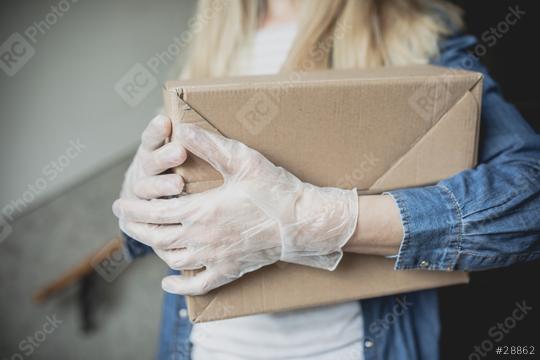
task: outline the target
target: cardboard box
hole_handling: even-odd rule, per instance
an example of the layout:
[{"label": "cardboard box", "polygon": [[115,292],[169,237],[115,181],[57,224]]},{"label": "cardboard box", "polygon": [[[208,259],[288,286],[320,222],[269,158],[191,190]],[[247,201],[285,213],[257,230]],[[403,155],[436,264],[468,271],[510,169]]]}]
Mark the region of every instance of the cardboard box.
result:
[{"label": "cardboard box", "polygon": [[[173,81],[167,83],[164,92],[166,112],[175,121],[189,122],[238,140],[259,151],[275,164],[284,167],[304,181],[320,186],[357,187],[360,193],[379,193],[386,190],[431,184],[474,166],[476,162],[481,100],[482,74],[425,65],[421,66],[316,72],[230,78],[204,81]],[[458,272],[398,271],[393,270],[394,261],[382,257],[346,254],[337,269],[332,272],[292,264],[278,263],[248,274],[236,281],[202,296],[188,297],[189,316],[192,321],[201,322],[259,313],[282,311],[468,282],[467,274]],[[199,192],[222,184],[221,176],[205,162],[190,154],[188,161],[176,171],[184,177],[187,193]]]}]

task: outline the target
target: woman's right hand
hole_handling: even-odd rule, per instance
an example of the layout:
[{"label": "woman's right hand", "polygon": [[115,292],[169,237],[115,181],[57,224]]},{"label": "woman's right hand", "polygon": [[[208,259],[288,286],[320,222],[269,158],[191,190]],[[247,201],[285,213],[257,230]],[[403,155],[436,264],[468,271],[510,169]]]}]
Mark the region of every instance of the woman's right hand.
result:
[{"label": "woman's right hand", "polygon": [[170,119],[163,115],[159,115],[152,119],[142,134],[141,143],[131,164],[126,173],[122,187],[120,197],[132,199],[136,198],[141,199],[149,200],[165,196],[170,196],[179,195],[182,191],[184,184],[182,177],[179,175],[170,173],[162,174],[167,170],[180,165],[186,160],[187,154],[185,148],[175,140],[166,144],[166,140],[170,137],[172,129],[172,123]]}]

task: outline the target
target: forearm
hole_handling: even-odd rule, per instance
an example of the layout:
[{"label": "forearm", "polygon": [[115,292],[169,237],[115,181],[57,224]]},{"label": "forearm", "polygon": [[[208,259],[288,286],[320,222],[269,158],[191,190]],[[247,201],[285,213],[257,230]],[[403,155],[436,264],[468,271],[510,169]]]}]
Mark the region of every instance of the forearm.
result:
[{"label": "forearm", "polygon": [[400,216],[399,210],[391,196],[385,195],[371,195],[367,196],[358,196],[358,202],[359,206],[357,227],[352,237],[342,249],[346,252],[359,253],[363,254],[387,256],[397,254],[403,237],[403,228]]}]

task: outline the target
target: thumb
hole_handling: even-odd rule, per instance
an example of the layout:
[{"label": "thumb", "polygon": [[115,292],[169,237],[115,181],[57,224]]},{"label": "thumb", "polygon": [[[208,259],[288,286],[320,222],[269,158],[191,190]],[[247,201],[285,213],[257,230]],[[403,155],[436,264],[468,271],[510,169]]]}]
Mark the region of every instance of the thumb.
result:
[{"label": "thumb", "polygon": [[169,293],[192,296],[201,295],[205,294],[211,290],[228,282],[217,270],[207,268],[207,269],[192,276],[180,275],[171,275],[162,279],[162,289]]},{"label": "thumb", "polygon": [[216,133],[211,132],[193,124],[186,124],[182,123],[175,126],[175,137],[180,141],[183,146],[195,155],[207,162],[211,165],[223,175],[230,175],[235,171],[235,167],[243,161],[238,157],[246,152],[238,150],[248,147],[237,141],[226,138]]}]

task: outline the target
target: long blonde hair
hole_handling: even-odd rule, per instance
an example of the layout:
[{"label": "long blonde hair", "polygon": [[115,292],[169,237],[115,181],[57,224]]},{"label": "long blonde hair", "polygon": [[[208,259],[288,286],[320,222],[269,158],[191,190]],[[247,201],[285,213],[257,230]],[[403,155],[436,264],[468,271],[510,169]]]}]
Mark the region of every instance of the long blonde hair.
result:
[{"label": "long blonde hair", "polygon": [[[443,0],[298,0],[301,7],[298,33],[282,70],[307,71],[328,68],[356,68],[426,63],[438,54],[439,39],[462,27],[461,10]],[[199,25],[184,64],[181,78],[218,77],[241,73],[242,59],[246,54],[254,34],[264,18],[268,0],[199,0],[196,20],[206,22]]]}]

